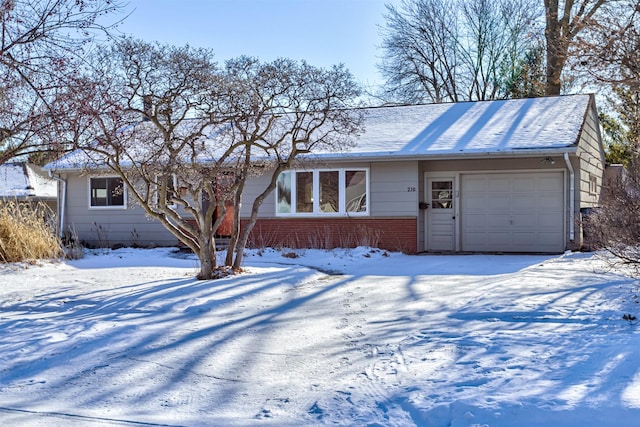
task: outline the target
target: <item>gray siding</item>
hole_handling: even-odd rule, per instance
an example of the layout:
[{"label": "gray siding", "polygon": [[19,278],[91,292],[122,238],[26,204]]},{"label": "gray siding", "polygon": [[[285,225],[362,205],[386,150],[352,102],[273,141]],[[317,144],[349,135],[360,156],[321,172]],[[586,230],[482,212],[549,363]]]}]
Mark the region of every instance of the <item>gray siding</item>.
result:
[{"label": "gray siding", "polygon": [[111,209],[89,209],[89,180],[87,176],[74,174],[70,174],[64,177],[67,183],[66,200],[63,232],[75,231],[81,241],[93,246],[112,246],[116,244],[129,245],[137,244],[144,246],[156,245],[161,246],[175,246],[179,242],[160,223],[147,217],[142,208],[136,205],[129,199],[126,209],[117,208]]},{"label": "gray siding", "polygon": [[[269,183],[273,172],[271,169],[261,175],[252,177],[247,180],[243,194],[241,213],[241,217],[248,218],[251,214],[252,206],[255,198],[265,190]],[[259,210],[259,218],[269,218],[275,216],[275,189],[264,201]]]},{"label": "gray siding", "polygon": [[418,216],[419,190],[418,161],[408,161],[404,162],[383,162],[370,164],[370,191],[371,199],[370,203],[371,215],[377,217],[397,217]]},{"label": "gray siding", "polygon": [[462,160],[436,160],[424,161],[422,167],[426,172],[442,172],[495,171],[529,170],[533,171],[538,170],[543,170],[566,169],[566,166],[561,155],[552,156],[555,164],[542,163],[543,157],[517,158],[470,159]]},{"label": "gray siding", "polygon": [[605,163],[597,114],[594,107],[588,110],[578,144],[577,155],[579,162],[576,177],[576,187],[578,195],[577,203],[579,207],[596,207],[600,202],[601,192],[604,175],[604,167]]}]

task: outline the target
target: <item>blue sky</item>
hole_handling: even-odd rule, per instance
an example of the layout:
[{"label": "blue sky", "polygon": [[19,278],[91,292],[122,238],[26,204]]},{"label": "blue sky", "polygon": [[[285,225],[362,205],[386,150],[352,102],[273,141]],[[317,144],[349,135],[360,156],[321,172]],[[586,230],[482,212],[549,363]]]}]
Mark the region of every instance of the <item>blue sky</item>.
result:
[{"label": "blue sky", "polygon": [[312,65],[326,67],[343,62],[359,81],[367,86],[383,83],[376,66],[381,54],[379,28],[384,22],[383,15],[386,3],[398,4],[400,0],[129,0],[128,9],[131,13],[119,27],[120,31],[148,41],[154,40],[175,45],[189,44],[193,46],[213,48],[219,62],[244,54],[258,57],[262,60],[269,61],[279,57],[285,57],[298,60],[304,59]]}]

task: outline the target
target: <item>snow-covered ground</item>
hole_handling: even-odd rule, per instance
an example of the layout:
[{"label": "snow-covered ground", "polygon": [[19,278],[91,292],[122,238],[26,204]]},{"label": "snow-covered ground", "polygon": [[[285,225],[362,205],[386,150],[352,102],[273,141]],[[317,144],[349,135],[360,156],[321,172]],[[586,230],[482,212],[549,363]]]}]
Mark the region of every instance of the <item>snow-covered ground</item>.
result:
[{"label": "snow-covered ground", "polygon": [[640,426],[640,336],[637,323],[623,319],[624,314],[640,317],[639,292],[635,280],[610,270],[597,255],[575,253],[558,256],[465,255],[453,256],[409,256],[358,247],[354,250],[300,251],[295,259],[273,250],[249,253],[246,259],[247,273],[214,281],[196,281],[197,263],[192,256],[177,256],[170,249],[99,251],[73,262],[0,266],[0,425],[69,426],[353,425],[384,426]]}]

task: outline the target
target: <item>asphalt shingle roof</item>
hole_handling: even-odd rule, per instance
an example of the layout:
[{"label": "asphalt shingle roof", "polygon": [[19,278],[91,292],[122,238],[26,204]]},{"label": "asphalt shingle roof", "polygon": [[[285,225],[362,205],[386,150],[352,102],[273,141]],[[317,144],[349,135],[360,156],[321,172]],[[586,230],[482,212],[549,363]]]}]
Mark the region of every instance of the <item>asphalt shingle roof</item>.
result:
[{"label": "asphalt shingle roof", "polygon": [[[342,159],[411,157],[424,159],[448,156],[507,154],[526,151],[560,150],[575,146],[591,102],[591,95],[569,95],[563,96],[522,99],[368,108],[365,112],[365,132],[355,139],[356,145],[346,152],[313,152],[312,157]],[[81,152],[75,151],[49,165],[44,169],[76,169],[84,166],[97,167],[97,163]]]},{"label": "asphalt shingle roof", "polygon": [[543,149],[569,147],[575,144],[584,121],[590,100],[590,95],[573,95],[569,96],[508,100],[375,108],[367,110],[366,131],[357,141],[357,145],[351,152],[360,154],[428,156],[438,154],[494,153],[528,149]]}]

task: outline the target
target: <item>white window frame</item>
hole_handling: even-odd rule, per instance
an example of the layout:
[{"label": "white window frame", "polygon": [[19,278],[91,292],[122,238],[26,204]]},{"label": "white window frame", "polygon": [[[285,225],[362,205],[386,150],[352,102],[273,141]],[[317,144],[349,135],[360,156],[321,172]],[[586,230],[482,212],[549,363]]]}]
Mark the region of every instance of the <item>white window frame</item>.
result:
[{"label": "white window frame", "polygon": [[92,205],[92,179],[118,179],[122,180],[121,177],[114,175],[106,175],[104,176],[90,176],[87,178],[88,198],[88,206],[90,210],[123,210],[127,208],[127,191],[126,186],[123,181],[123,205],[118,205],[96,206]]},{"label": "white window frame", "polygon": [[589,174],[589,195],[594,196],[598,195],[597,194],[597,187],[598,189],[597,182],[597,177],[591,174]]},{"label": "white window frame", "polygon": [[[153,186],[154,191],[155,195],[155,203],[157,208],[160,208],[160,189],[158,184],[160,179],[169,175],[156,175],[156,182]],[[176,174],[171,174],[171,177],[173,185],[174,192],[177,193],[178,189],[177,182],[178,182]],[[174,203],[167,203],[165,207],[172,209],[176,209],[178,204]]]},{"label": "white window frame", "polygon": [[[278,212],[278,200],[279,196],[277,187],[275,193],[275,215],[279,217],[314,217],[318,218],[327,217],[333,217],[370,216],[370,169],[366,167],[356,167],[348,168],[328,168],[307,170],[305,169],[293,169],[282,172],[291,174],[291,212]],[[346,196],[345,192],[346,188],[346,172],[365,172],[366,186],[365,193],[366,200],[364,212],[347,212],[346,208],[347,204]],[[320,210],[320,172],[338,172],[338,200],[339,208],[337,212],[324,212]],[[313,193],[312,196],[313,204],[313,208],[312,212],[295,212],[297,201],[297,186],[296,173],[312,172]]]}]

